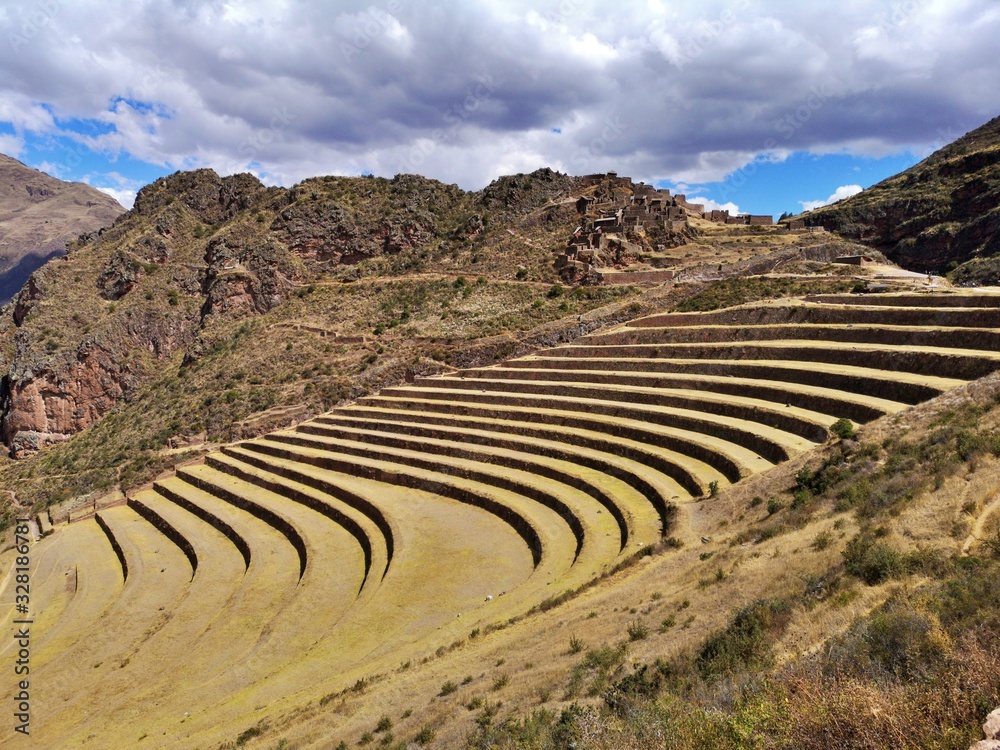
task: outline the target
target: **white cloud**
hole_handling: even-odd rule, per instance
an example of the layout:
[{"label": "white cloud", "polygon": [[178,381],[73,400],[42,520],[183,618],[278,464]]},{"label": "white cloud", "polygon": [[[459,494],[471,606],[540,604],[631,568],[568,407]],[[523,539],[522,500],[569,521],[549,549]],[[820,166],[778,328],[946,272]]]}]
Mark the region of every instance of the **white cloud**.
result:
[{"label": "white cloud", "polygon": [[[39,10],[36,0],[6,0],[0,25],[0,124],[9,123],[16,137],[47,138],[64,132],[109,156],[126,155],[169,169],[209,166],[223,173],[250,170],[287,182],[311,175],[367,169],[385,177],[407,169],[413,149],[434,142],[419,164],[420,172],[473,190],[514,165],[548,165],[576,173],[614,168],[633,177],[697,184],[720,180],[754,162],[795,152],[886,154],[936,143],[944,132],[960,134],[996,115],[994,102],[981,92],[1000,89],[1000,68],[993,63],[1000,22],[994,0],[929,0],[876,7],[864,0],[845,0],[839,6],[718,0],[684,4],[647,0],[624,14],[617,3],[588,0],[439,0],[433,4],[363,0],[316,3],[305,0],[250,0],[51,3],[51,17],[28,37],[20,27]],[[560,126],[561,138],[539,137]]]},{"label": "white cloud", "polygon": [[23,138],[14,134],[6,134],[0,133],[0,153],[10,156],[14,158],[19,158],[23,151],[25,146]]},{"label": "white cloud", "polygon": [[862,192],[863,188],[859,185],[853,184],[838,187],[834,193],[825,200],[799,201],[804,211],[810,211],[836,202],[845,199]]},{"label": "white cloud", "polygon": [[121,205],[127,209],[132,209],[138,191],[130,190],[123,190],[107,187],[96,187],[96,189],[112,197]]},{"label": "white cloud", "polygon": [[724,203],[719,203],[709,198],[697,196],[688,196],[687,201],[691,203],[699,203],[704,205],[707,211],[716,210],[725,210],[729,211],[730,215],[736,215],[741,213],[739,206],[731,201]]}]

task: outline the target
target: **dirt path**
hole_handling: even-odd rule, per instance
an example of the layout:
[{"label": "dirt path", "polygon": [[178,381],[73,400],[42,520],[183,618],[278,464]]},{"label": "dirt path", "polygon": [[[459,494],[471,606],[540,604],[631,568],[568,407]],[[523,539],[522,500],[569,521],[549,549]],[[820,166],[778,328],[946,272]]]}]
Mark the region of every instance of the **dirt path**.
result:
[{"label": "dirt path", "polygon": [[1000,492],[993,497],[993,498],[983,509],[977,518],[975,523],[969,535],[963,544],[961,552],[963,556],[968,555],[970,550],[975,543],[982,539],[982,535],[987,523],[996,511],[1000,511]]}]

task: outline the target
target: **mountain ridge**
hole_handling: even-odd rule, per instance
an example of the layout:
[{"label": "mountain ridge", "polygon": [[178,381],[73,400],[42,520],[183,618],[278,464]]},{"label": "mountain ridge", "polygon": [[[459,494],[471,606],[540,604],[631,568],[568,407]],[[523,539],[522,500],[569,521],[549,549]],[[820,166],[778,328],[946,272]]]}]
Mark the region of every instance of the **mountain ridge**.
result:
[{"label": "mountain ridge", "polygon": [[971,264],[956,278],[966,282],[995,283],[1000,277],[1000,166],[1000,120],[999,116],[935,152],[916,165],[843,201],[800,215],[810,226],[821,225],[846,237],[882,251],[890,259],[911,270],[931,272],[957,271],[960,266]]}]

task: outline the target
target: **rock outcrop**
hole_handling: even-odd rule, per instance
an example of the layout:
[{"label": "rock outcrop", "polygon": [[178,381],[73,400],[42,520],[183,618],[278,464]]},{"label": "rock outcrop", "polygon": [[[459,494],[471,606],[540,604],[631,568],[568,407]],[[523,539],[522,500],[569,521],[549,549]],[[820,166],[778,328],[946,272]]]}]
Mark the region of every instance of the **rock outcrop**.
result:
[{"label": "rock outcrop", "polygon": [[983,727],[984,734],[986,739],[973,745],[969,750],[1000,750],[1000,708],[996,708],[988,717]]}]

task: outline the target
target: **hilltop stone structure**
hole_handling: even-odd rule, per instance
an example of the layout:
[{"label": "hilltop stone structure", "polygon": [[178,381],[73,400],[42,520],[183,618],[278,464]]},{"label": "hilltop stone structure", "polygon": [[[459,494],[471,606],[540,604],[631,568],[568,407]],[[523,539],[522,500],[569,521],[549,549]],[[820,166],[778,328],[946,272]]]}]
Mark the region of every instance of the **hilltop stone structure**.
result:
[{"label": "hilltop stone structure", "polygon": [[643,182],[635,183],[628,177],[620,177],[614,172],[581,177],[584,189],[590,191],[576,200],[576,207],[581,216],[581,222],[568,241],[566,251],[556,258],[556,268],[570,276],[583,277],[600,267],[625,267],[635,262],[646,247],[642,244],[648,235],[659,233],[669,236],[689,230],[689,218],[704,216],[704,204],[689,203],[683,194],[674,195],[667,189],[659,189]]}]

